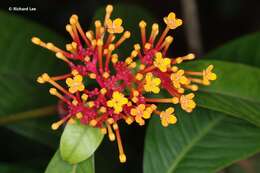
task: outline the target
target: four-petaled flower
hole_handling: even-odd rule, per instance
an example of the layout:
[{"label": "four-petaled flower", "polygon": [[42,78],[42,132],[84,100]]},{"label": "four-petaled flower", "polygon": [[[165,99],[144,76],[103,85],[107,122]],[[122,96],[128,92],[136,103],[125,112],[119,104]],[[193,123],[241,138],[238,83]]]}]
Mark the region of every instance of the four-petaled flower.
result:
[{"label": "four-petaled flower", "polygon": [[192,112],[192,110],[196,107],[196,103],[192,100],[195,96],[193,93],[189,93],[191,94],[183,95],[180,97],[180,102],[182,109],[188,112]]},{"label": "four-petaled flower", "polygon": [[174,124],[178,121],[177,120],[176,116],[174,116],[174,108],[172,107],[170,107],[164,111],[163,110],[160,114],[161,122],[162,126],[166,127],[170,124]]},{"label": "four-petaled flower", "polygon": [[177,19],[175,13],[171,12],[167,17],[164,17],[164,21],[166,24],[170,29],[174,29],[182,25],[182,21],[181,19]]},{"label": "four-petaled flower", "polygon": [[155,58],[154,65],[155,67],[160,68],[158,69],[162,72],[166,72],[168,70],[166,69],[170,67],[171,61],[169,58],[164,58],[162,57],[162,53],[159,52],[155,54]]},{"label": "four-petaled flower", "polygon": [[122,19],[120,18],[118,18],[112,21],[111,19],[109,19],[106,21],[107,29],[110,34],[121,33],[125,30],[124,29],[121,25],[122,25]]},{"label": "four-petaled flower", "polygon": [[107,106],[112,108],[114,109],[114,113],[118,113],[117,114],[121,112],[122,112],[123,108],[124,105],[128,103],[128,99],[124,97],[125,96],[121,93],[117,91],[115,91],[114,93],[113,91],[112,99],[107,101]]},{"label": "four-petaled flower", "polygon": [[81,75],[77,75],[72,78],[74,79],[70,78],[67,78],[66,80],[66,84],[67,84],[69,88],[69,92],[73,94],[74,93],[78,91],[82,91],[86,88],[85,87],[82,81],[83,81],[83,77]]},{"label": "four-petaled flower", "polygon": [[203,70],[203,84],[205,85],[209,85],[211,80],[214,81],[212,80],[216,80],[217,76],[216,74],[212,72],[212,71],[214,67],[213,65],[209,65],[206,70]]},{"label": "four-petaled flower", "polygon": [[191,82],[187,79],[188,78],[184,76],[184,70],[179,70],[175,73],[172,73],[171,76],[171,80],[175,88],[180,88],[181,86],[181,84],[186,85],[190,83]]},{"label": "four-petaled flower", "polygon": [[161,82],[160,78],[158,78],[154,77],[152,73],[147,73],[145,79],[144,91],[145,90],[147,92],[159,93],[160,91],[160,90],[159,86]]},{"label": "four-petaled flower", "polygon": [[148,119],[150,118],[152,113],[155,110],[151,107],[147,107],[143,104],[141,104],[136,107],[131,109],[130,114],[135,117],[135,121],[140,125],[144,125],[145,124],[145,120],[144,122],[143,117],[144,119]]}]

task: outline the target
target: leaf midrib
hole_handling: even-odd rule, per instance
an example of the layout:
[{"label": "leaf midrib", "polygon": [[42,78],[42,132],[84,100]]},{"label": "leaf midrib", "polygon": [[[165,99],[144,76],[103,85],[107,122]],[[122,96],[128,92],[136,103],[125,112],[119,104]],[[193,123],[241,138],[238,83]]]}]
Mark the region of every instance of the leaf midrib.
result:
[{"label": "leaf midrib", "polygon": [[196,136],[196,137],[192,139],[190,143],[184,147],[184,148],[178,155],[168,170],[167,173],[172,173],[173,171],[177,169],[178,165],[183,159],[187,153],[191,150],[194,145],[206,135],[209,131],[223,119],[224,118],[220,116],[216,118],[210,123],[208,123],[208,125],[204,127],[200,134]]},{"label": "leaf midrib", "polygon": [[[78,145],[81,141],[82,140],[77,140],[76,145],[74,145],[71,151],[68,155],[67,158],[64,159],[67,160],[72,156],[70,155],[74,155],[73,154],[78,146]],[[85,128],[84,129],[84,130],[78,139],[82,139],[82,137],[87,133],[85,132],[89,129]]]},{"label": "leaf midrib", "polygon": [[255,103],[260,104],[260,99],[259,101],[257,100],[253,100],[247,97],[240,96],[232,94],[225,92],[215,91],[209,90],[205,90],[201,89],[197,92],[205,93],[216,94],[224,96],[235,97],[233,98],[241,99],[246,101]]}]

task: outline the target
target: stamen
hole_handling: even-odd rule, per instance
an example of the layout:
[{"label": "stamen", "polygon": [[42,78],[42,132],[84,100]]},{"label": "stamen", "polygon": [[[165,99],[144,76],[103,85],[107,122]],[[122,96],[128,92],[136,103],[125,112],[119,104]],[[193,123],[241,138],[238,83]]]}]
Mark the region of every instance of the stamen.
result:
[{"label": "stamen", "polygon": [[75,38],[72,27],[70,24],[67,24],[66,26],[66,30],[70,35],[73,40],[75,40]]},{"label": "stamen", "polygon": [[103,135],[107,134],[107,129],[103,127],[100,129],[100,130],[102,134],[105,134]]},{"label": "stamen", "polygon": [[170,103],[177,104],[179,101],[178,97],[174,97],[172,98],[145,98],[146,103],[147,102],[162,103]]},{"label": "stamen", "polygon": [[205,83],[202,79],[194,78],[188,78],[190,81],[196,83],[204,85],[208,85],[208,83]]},{"label": "stamen", "polygon": [[115,140],[115,136],[109,123],[106,122],[106,127],[107,125],[109,139],[110,141],[114,141]]},{"label": "stamen", "polygon": [[76,25],[77,21],[77,17],[74,15],[72,15],[70,19],[70,23],[71,25],[74,38],[74,41],[78,43],[78,45],[81,45],[80,39],[77,31]]},{"label": "stamen", "polygon": [[45,43],[41,41],[38,37],[32,37],[31,41],[33,41],[31,42],[37,45],[41,46],[45,48]]},{"label": "stamen", "polygon": [[92,79],[96,79],[96,74],[94,73],[89,73],[89,77]]},{"label": "stamen", "polygon": [[97,43],[96,39],[95,41],[94,39],[91,43],[92,45],[93,50],[96,46],[97,44]]},{"label": "stamen", "polygon": [[50,94],[55,96],[59,98],[63,101],[70,105],[71,105],[71,102],[59,93],[56,88],[50,88],[49,91]]},{"label": "stamen", "polygon": [[146,22],[142,20],[141,22],[140,20],[139,26],[141,31],[141,35],[142,45],[144,46],[146,42]]},{"label": "stamen", "polygon": [[185,56],[176,58],[172,60],[172,63],[176,64],[175,63],[179,64],[183,62],[185,60],[193,60],[195,57],[195,55],[191,53]]},{"label": "stamen", "polygon": [[110,43],[113,43],[111,42],[115,39],[115,35],[110,33],[108,36],[107,40],[104,46],[104,48],[107,48]]},{"label": "stamen", "polygon": [[128,64],[132,63],[133,59],[138,55],[138,52],[135,50],[134,49],[131,53],[130,57],[126,58],[125,63]]},{"label": "stamen", "polygon": [[48,82],[61,91],[67,95],[74,99],[76,99],[76,97],[70,93],[60,85],[58,83],[51,79],[51,78],[47,73],[43,73],[41,77],[42,77],[43,81]]},{"label": "stamen", "polygon": [[66,50],[72,53],[75,53],[76,50],[72,47],[72,44],[66,44]]},{"label": "stamen", "polygon": [[97,120],[93,119],[89,122],[90,126],[95,127],[97,124]]},{"label": "stamen", "polygon": [[78,21],[78,16],[74,14],[73,16],[72,14],[72,18],[74,18],[74,19],[76,23],[75,23],[78,30],[81,36],[87,45],[90,47],[91,45],[90,41],[89,41],[84,33],[84,32],[79,22]]},{"label": "stamen", "polygon": [[86,37],[92,42],[94,39],[94,35],[93,31],[87,31],[86,33]]},{"label": "stamen", "polygon": [[67,78],[72,76],[72,74],[68,73],[70,74],[66,74],[58,76],[51,77],[54,81],[63,80]]},{"label": "stamen", "polygon": [[83,116],[84,115],[80,112],[77,112],[79,113],[75,113],[77,114],[75,115],[77,119],[81,119]]},{"label": "stamen", "polygon": [[72,116],[69,114],[60,120],[52,124],[51,127],[53,130],[56,130],[70,118]]},{"label": "stamen", "polygon": [[198,89],[198,85],[192,84],[194,85],[184,85],[184,87],[193,91],[197,91]]},{"label": "stamen", "polygon": [[122,143],[120,134],[119,129],[117,129],[115,130],[117,141],[119,153],[119,159],[121,163],[125,163],[126,161],[126,154],[125,156],[124,151]]},{"label": "stamen", "polygon": [[52,124],[51,127],[53,130],[57,130],[65,121],[66,120],[62,119],[61,120],[57,122]]},{"label": "stamen", "polygon": [[196,76],[203,76],[203,72],[199,72],[189,71],[185,70],[185,74]]},{"label": "stamen", "polygon": [[64,51],[57,47],[52,43],[46,43],[42,41],[37,37],[32,37],[32,40],[31,38],[32,43],[36,44],[37,45],[47,49],[56,53],[60,52],[64,55],[69,58],[72,58],[72,55],[67,52]]},{"label": "stamen", "polygon": [[115,48],[115,45],[114,44],[110,44],[108,48],[108,53],[107,51],[105,66],[105,71],[109,71],[109,70],[108,67],[109,69],[109,64],[111,57],[112,52]]},{"label": "stamen", "polygon": [[70,61],[60,52],[58,52],[57,54],[56,52],[56,57],[62,60],[68,64],[68,65],[73,66],[75,65]]},{"label": "stamen", "polygon": [[118,46],[121,45],[126,39],[130,38],[131,34],[129,31],[125,31],[121,38],[116,42],[115,47],[116,48],[120,47]]},{"label": "stamen", "polygon": [[149,43],[153,45],[155,39],[159,32],[159,25],[156,23],[155,23],[152,25],[152,29],[149,40]]},{"label": "stamen", "polygon": [[113,54],[112,57],[112,63],[114,64],[118,62],[118,55],[117,54]]},{"label": "stamen", "polygon": [[115,122],[113,118],[108,118],[107,121],[109,124],[113,124]]},{"label": "stamen", "polygon": [[102,57],[102,53],[103,41],[100,39],[99,38],[97,42],[98,50],[98,55],[99,69],[100,73],[103,73],[103,66]]},{"label": "stamen", "polygon": [[154,47],[159,48],[163,41],[170,29],[167,25],[161,36],[159,39],[159,40],[156,45],[156,46]]},{"label": "stamen", "polygon": [[105,72],[102,74],[103,78],[108,79],[110,75],[108,72]]},{"label": "stamen", "polygon": [[[173,41],[173,37],[169,36],[167,36],[165,40],[163,52],[163,55],[165,55],[169,47]],[[163,47],[163,46],[162,45],[162,47]]]},{"label": "stamen", "polygon": [[125,121],[128,125],[132,124],[134,121],[134,120],[131,116],[127,115],[129,116],[126,115],[122,115]]},{"label": "stamen", "polygon": [[102,38],[101,37],[101,25],[102,27],[100,20],[96,20],[95,22],[96,34],[96,39]]},{"label": "stamen", "polygon": [[150,72],[154,70],[155,69],[157,68],[153,65],[150,66],[139,72],[139,73],[143,73],[142,74]]},{"label": "stamen", "polygon": [[88,97],[88,95],[86,94],[82,94],[81,98],[84,102],[87,101]]},{"label": "stamen", "polygon": [[151,49],[152,47],[153,46],[149,43],[146,43],[144,46],[145,51],[147,51]]},{"label": "stamen", "polygon": [[113,6],[111,5],[107,5],[106,8],[106,13],[104,21],[104,26],[106,27],[107,26],[106,22],[110,17],[112,13],[113,9]]},{"label": "stamen", "polygon": [[72,118],[71,118],[66,122],[69,124],[75,124],[77,122]]}]

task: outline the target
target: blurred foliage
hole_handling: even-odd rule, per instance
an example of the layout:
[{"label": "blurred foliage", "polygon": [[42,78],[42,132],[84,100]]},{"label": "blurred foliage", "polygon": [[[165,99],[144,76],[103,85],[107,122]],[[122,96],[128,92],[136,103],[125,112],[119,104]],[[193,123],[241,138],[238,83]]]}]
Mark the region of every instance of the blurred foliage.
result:
[{"label": "blurred foliage", "polygon": [[[205,56],[207,60],[188,64],[195,68],[210,63],[215,63],[220,79],[210,90],[202,90],[206,96],[201,93],[198,99],[199,104],[202,108],[195,111],[191,117],[182,112],[178,113],[180,121],[177,125],[167,128],[162,128],[156,118],[152,119],[147,131],[144,150],[144,127],[126,127],[122,124],[123,143],[125,144],[128,157],[128,163],[123,165],[118,162],[115,146],[105,139],[95,154],[96,166],[96,172],[142,172],[142,156],[144,152],[144,172],[183,172],[187,173],[208,172],[214,172],[231,164],[240,159],[244,159],[260,151],[259,128],[254,125],[259,126],[260,117],[259,110],[259,69],[260,63],[259,44],[260,40],[259,33],[255,33],[222,46]],[[1,53],[0,76],[0,91],[1,95],[0,104],[0,122],[8,117],[26,114],[30,111],[54,104],[54,99],[48,95],[47,87],[39,87],[35,82],[36,77],[41,73],[46,72],[53,74],[61,74],[64,70],[64,66],[48,51],[37,48],[30,43],[30,38],[36,34],[47,41],[55,41],[59,45],[65,45],[63,38],[45,28],[10,13],[0,12],[1,23],[0,28],[0,49]],[[24,171],[30,173],[44,171],[48,162],[58,147],[59,132],[50,131],[50,123],[57,118],[53,115],[48,118],[41,118],[8,124],[0,124],[5,126],[1,128],[1,147],[0,172],[7,173],[20,172]],[[243,0],[221,1],[210,2],[205,0],[199,2],[203,38],[207,50],[211,49],[234,37],[259,29],[258,19],[260,15],[256,13],[259,2],[249,3]],[[73,13],[78,13],[81,21],[85,22],[83,27],[87,29],[92,21],[98,17],[102,16],[103,8],[97,9],[108,1],[83,1],[62,3],[58,1],[32,1],[30,6],[35,6],[39,9],[34,13],[18,13],[50,27],[63,35],[68,18]],[[170,10],[179,11],[179,2],[166,1],[160,4],[156,1],[146,2],[148,1],[128,1],[135,5],[117,6],[116,15],[125,19],[124,25],[135,33],[138,29],[138,20],[145,19],[150,25],[153,18],[155,22],[162,22],[161,18]],[[76,165],[71,165],[62,160],[59,149],[51,161],[46,171],[48,173],[65,171],[81,173],[93,171],[93,157]],[[172,51],[177,55],[186,49],[182,31],[177,30],[175,39],[178,43],[173,46]],[[243,166],[236,164],[227,169],[228,172],[246,172]],[[6,11],[10,3],[25,4],[21,0],[1,2],[1,8]],[[138,41],[139,35],[137,31],[133,42],[128,42],[125,46],[130,52],[132,43]],[[253,168],[257,171],[258,156],[249,160]],[[46,114],[56,115],[56,112],[46,112]],[[209,95],[208,101],[202,101]],[[124,51],[123,56],[128,54]]]}]

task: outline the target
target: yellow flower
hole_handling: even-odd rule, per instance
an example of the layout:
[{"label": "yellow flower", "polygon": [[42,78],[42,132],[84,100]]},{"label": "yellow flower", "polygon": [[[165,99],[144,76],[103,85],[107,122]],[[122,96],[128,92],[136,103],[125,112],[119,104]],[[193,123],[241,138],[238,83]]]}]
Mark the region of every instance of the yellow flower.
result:
[{"label": "yellow flower", "polygon": [[143,104],[138,105],[136,108],[132,108],[130,112],[131,115],[134,116],[135,116],[135,121],[140,125],[144,125],[145,123],[144,119],[148,119],[150,118],[152,113],[154,109],[153,107],[147,107]]},{"label": "yellow flower", "polygon": [[191,99],[193,99],[195,95],[193,93],[189,93],[191,94],[183,95],[180,97],[180,102],[182,109],[188,112],[192,112],[192,110],[196,107],[196,103]]},{"label": "yellow flower", "polygon": [[177,19],[175,13],[171,12],[167,17],[164,17],[164,21],[166,24],[170,29],[174,29],[181,25],[182,25],[182,21],[181,19]]},{"label": "yellow flower", "polygon": [[167,68],[169,68],[171,63],[171,60],[168,58],[164,58],[162,57],[162,53],[159,52],[155,54],[155,60],[153,64],[158,68],[159,68],[160,71],[165,72],[167,71]]},{"label": "yellow flower", "polygon": [[154,92],[152,93],[158,94],[160,92],[160,88],[157,86],[159,86],[161,82],[160,78],[157,78],[153,77],[152,73],[147,73],[145,78],[145,82],[144,89],[146,92]]},{"label": "yellow flower", "polygon": [[217,79],[217,75],[214,73],[212,71],[214,67],[213,65],[209,65],[206,70],[203,70],[203,82],[205,85],[209,85],[211,80],[212,80],[212,81]]},{"label": "yellow flower", "polygon": [[69,91],[70,93],[74,93],[78,91],[82,91],[86,88],[85,87],[82,81],[83,81],[83,77],[81,75],[77,75],[73,77],[73,80],[72,78],[68,78],[66,79],[66,83],[69,87]]},{"label": "yellow flower", "polygon": [[117,91],[115,91],[114,93],[113,91],[112,99],[107,101],[107,106],[109,107],[113,107],[114,109],[114,113],[118,113],[117,114],[121,112],[122,112],[123,108],[124,105],[128,103],[128,99],[124,97],[125,96],[121,93]]},{"label": "yellow flower", "polygon": [[184,70],[179,70],[175,73],[172,73],[171,75],[171,79],[175,88],[180,88],[181,86],[181,84],[186,85],[190,83],[190,82],[184,75]]},{"label": "yellow flower", "polygon": [[170,107],[164,111],[163,110],[160,114],[161,122],[162,126],[166,127],[170,124],[175,124],[177,122],[177,118],[174,116],[173,111],[174,113],[174,108],[172,107]]},{"label": "yellow flower", "polygon": [[106,22],[107,26],[107,30],[110,34],[121,33],[125,30],[124,29],[121,25],[122,25],[122,19],[120,18],[118,18],[112,21],[111,19],[108,19]]}]

